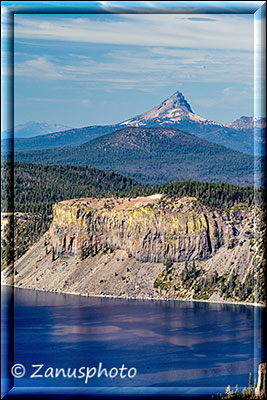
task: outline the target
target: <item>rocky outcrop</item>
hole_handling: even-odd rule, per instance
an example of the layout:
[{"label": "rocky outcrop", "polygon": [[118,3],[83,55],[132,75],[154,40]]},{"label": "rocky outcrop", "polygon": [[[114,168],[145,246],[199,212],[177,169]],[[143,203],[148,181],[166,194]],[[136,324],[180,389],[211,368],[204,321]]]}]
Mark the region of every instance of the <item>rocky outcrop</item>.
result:
[{"label": "rocky outcrop", "polygon": [[258,398],[266,398],[266,363],[261,363],[260,365],[259,363],[258,374],[258,378],[257,385],[255,391],[255,396]]},{"label": "rocky outcrop", "polygon": [[2,270],[2,283],[14,285],[19,287],[85,295],[108,296],[131,298],[178,299],[220,302],[225,301],[252,303],[263,303],[260,286],[262,277],[260,242],[254,235],[254,213],[240,204],[227,212],[217,212],[200,205],[194,198],[180,198],[172,199],[154,195],[154,196],[132,199],[79,199],[60,202],[54,206],[52,224],[43,237],[12,265]]},{"label": "rocky outcrop", "polygon": [[245,130],[257,128],[262,129],[266,128],[266,118],[259,118],[253,117],[241,116],[240,118],[231,123],[225,124],[225,127],[230,128],[237,130]]},{"label": "rocky outcrop", "polygon": [[53,207],[53,220],[50,230],[50,235],[55,256],[65,256],[72,255],[84,258],[90,254],[95,254],[101,250],[110,249],[124,249],[128,254],[143,262],[164,262],[168,260],[175,262],[207,259],[213,256],[222,246],[233,247],[238,240],[239,231],[250,214],[242,212],[224,216],[199,205],[194,198],[172,199],[165,199],[158,195],[133,199],[83,199],[60,202]]}]

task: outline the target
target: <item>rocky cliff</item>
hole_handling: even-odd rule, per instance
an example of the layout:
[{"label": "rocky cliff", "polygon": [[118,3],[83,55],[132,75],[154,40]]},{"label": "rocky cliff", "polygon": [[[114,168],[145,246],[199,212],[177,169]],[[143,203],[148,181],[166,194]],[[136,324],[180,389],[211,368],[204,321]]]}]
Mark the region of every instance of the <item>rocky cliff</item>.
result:
[{"label": "rocky cliff", "polygon": [[96,254],[99,250],[112,249],[124,249],[130,255],[143,262],[163,262],[169,260],[175,262],[206,259],[214,255],[219,248],[224,245],[232,248],[235,242],[244,217],[240,214],[229,217],[220,215],[196,204],[195,200],[191,198],[164,200],[159,194],[148,197],[138,198],[134,200],[122,199],[113,200],[107,199],[84,199],[61,202],[55,205],[53,210],[54,216],[50,231],[55,256],[73,255],[83,258],[91,254]]},{"label": "rocky cliff", "polygon": [[218,212],[205,207],[192,198],[169,198],[158,195],[133,199],[120,198],[80,199],[64,201],[55,205],[53,209],[53,222],[45,236],[15,263],[15,274],[12,265],[5,269],[2,275],[3,282],[29,288],[87,295],[97,295],[148,298],[196,299],[214,301],[234,301],[257,302],[261,301],[260,287],[262,276],[261,260],[259,252],[259,241],[254,234],[255,222],[255,213],[241,205],[224,212]]}]

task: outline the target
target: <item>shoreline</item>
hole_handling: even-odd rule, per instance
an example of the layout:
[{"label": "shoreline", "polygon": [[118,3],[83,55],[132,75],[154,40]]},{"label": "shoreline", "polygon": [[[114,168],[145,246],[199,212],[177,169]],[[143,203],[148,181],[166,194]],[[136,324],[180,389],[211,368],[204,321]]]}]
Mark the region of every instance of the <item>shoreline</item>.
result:
[{"label": "shoreline", "polygon": [[265,304],[258,303],[242,302],[235,301],[217,300],[192,299],[179,298],[161,297],[156,298],[152,297],[137,297],[139,296],[131,297],[123,296],[107,295],[83,294],[83,293],[63,291],[51,290],[45,290],[40,288],[24,287],[17,285],[13,285],[5,283],[1,283],[1,286],[6,286],[21,289],[31,290],[43,292],[47,293],[62,294],[72,295],[76,296],[100,298],[111,298],[129,300],[138,300],[161,301],[169,301],[192,302],[199,302],[213,304],[241,305],[266,308]]}]

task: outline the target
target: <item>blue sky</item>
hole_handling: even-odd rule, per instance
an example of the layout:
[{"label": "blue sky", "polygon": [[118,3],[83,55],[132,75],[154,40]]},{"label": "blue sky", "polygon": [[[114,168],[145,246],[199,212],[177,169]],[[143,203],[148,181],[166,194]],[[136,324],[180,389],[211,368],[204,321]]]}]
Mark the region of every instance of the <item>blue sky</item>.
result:
[{"label": "blue sky", "polygon": [[[119,122],[148,110],[179,90],[185,95],[194,112],[206,118],[223,123],[230,122],[244,115],[253,115],[254,61],[254,14],[101,14],[97,15],[79,14],[15,14],[15,124],[23,123],[31,120],[63,124],[75,127],[97,124],[109,124]],[[109,11],[106,1],[98,5],[104,10]],[[43,2],[43,13],[47,3]]]}]

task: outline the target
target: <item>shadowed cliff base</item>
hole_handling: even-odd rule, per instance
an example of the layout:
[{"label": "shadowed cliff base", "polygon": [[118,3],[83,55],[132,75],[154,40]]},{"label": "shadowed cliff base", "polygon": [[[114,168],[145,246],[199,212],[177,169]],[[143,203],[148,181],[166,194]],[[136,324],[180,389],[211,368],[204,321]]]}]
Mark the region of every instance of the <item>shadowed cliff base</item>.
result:
[{"label": "shadowed cliff base", "polygon": [[53,211],[53,221],[49,230],[34,246],[15,263],[13,270],[12,264],[3,271],[2,277],[5,284],[14,284],[19,287],[77,294],[102,296],[119,296],[129,298],[159,298],[263,303],[262,282],[262,273],[259,248],[260,239],[256,240],[254,236],[254,213],[250,209],[235,208],[228,212],[213,211],[200,204],[193,198],[167,198],[160,195],[130,199],[125,198],[83,199],[64,201],[55,205]]}]

